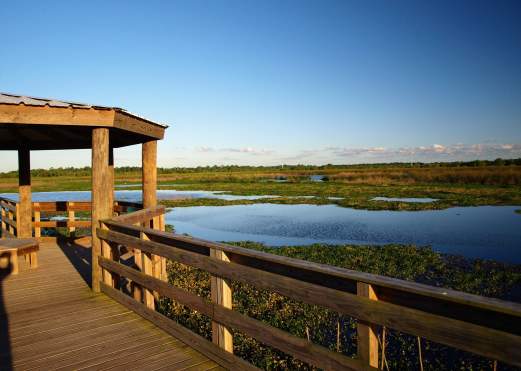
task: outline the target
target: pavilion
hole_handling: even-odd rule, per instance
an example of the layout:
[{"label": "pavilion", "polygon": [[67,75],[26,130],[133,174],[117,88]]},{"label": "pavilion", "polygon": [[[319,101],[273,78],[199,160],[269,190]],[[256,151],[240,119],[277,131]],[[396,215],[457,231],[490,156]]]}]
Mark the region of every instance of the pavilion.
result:
[{"label": "pavilion", "polygon": [[[120,108],[86,104],[18,95],[0,93],[0,150],[18,150],[19,184],[19,216],[20,226],[17,237],[32,237],[32,208],[30,162],[31,151],[44,150],[92,149],[92,236],[96,235],[95,231],[99,220],[111,218],[114,200],[114,162],[113,149],[138,144],[142,145],[143,208],[156,207],[157,167],[157,141],[163,139],[166,126],[141,117]],[[93,289],[99,292],[99,279],[93,279],[99,275],[98,259],[101,249],[101,240],[92,238],[92,251]]]}]

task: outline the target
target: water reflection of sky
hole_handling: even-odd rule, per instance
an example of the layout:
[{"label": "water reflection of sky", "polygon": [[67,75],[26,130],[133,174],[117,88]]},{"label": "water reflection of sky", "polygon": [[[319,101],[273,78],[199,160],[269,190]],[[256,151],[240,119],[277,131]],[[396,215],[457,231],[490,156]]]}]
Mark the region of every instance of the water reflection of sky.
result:
[{"label": "water reflection of sky", "polygon": [[374,201],[378,201],[395,202],[401,202],[420,203],[429,203],[433,202],[438,201],[438,199],[430,198],[405,198],[385,197],[375,197],[370,200]]},{"label": "water reflection of sky", "polygon": [[174,225],[178,233],[185,233],[205,239],[219,241],[235,241],[248,240],[265,243],[269,245],[295,245],[317,243],[339,244],[343,243],[370,244],[402,243],[406,244],[429,245],[439,251],[465,255],[471,257],[493,258],[500,260],[521,263],[521,217],[513,212],[517,207],[504,206],[459,207],[443,210],[413,211],[372,211],[343,208],[332,205],[287,205],[257,204],[220,207],[200,207],[176,208],[167,215],[167,222]]},{"label": "water reflection of sky", "polygon": [[[500,260],[521,263],[521,216],[514,212],[519,206],[498,206],[460,207],[443,210],[411,211],[373,211],[344,208],[333,205],[290,205],[256,204],[219,207],[198,207],[176,208],[167,215],[167,222],[174,225],[178,233],[186,233],[205,239],[220,241],[252,240],[274,246],[319,243],[340,244],[344,243],[371,244],[400,243],[432,246],[439,251],[460,254],[472,257],[492,258]],[[189,198],[218,198],[227,200],[244,199],[256,199],[274,196],[237,196],[219,192],[196,191],[158,190],[158,199]],[[91,196],[90,191],[66,191],[62,192],[33,192],[33,201],[89,201]],[[141,190],[119,190],[115,192],[117,200],[141,201]],[[18,199],[18,194],[0,194],[0,196]]]},{"label": "water reflection of sky", "polygon": [[[229,200],[252,200],[266,198],[273,198],[279,196],[272,196],[266,195],[262,196],[256,195],[245,196],[241,195],[232,195],[219,191],[201,191],[167,190],[158,190],[157,195],[158,199],[166,200],[171,199],[190,198],[194,199],[201,198],[207,198]],[[55,201],[91,201],[91,191],[61,191],[59,192],[32,192],[32,199],[34,202]],[[115,190],[115,198],[118,200],[140,202],[142,199],[142,190]],[[0,197],[6,197],[14,200],[18,200],[18,193],[2,193]]]}]

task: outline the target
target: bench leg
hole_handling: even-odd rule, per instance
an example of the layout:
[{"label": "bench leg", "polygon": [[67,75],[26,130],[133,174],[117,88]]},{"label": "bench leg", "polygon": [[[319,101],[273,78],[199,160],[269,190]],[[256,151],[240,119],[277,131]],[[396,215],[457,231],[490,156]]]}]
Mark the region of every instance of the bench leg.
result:
[{"label": "bench leg", "polygon": [[6,269],[9,268],[9,264],[11,263],[11,257],[10,259],[11,254],[2,254],[2,255],[0,258],[0,266],[2,269]]},{"label": "bench leg", "polygon": [[19,272],[18,258],[17,251],[13,251],[12,253],[11,251],[11,259],[12,269],[11,274],[18,274]]},{"label": "bench leg", "polygon": [[38,263],[37,252],[31,252],[29,257],[30,261],[30,268],[33,269],[38,267]]}]

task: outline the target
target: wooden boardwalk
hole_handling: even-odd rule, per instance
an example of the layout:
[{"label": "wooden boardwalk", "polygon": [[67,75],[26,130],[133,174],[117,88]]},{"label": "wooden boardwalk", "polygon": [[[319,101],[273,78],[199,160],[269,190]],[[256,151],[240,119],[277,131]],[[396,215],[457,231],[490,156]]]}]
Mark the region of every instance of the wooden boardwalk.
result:
[{"label": "wooden boardwalk", "polygon": [[5,277],[5,271],[0,284],[0,370],[65,369],[100,370],[104,369],[139,370],[199,370],[222,369],[218,365],[197,351],[159,329],[135,313],[102,294],[93,294],[87,283],[90,279],[90,249],[78,244],[55,244],[47,243],[41,245],[39,256],[39,268],[30,271],[23,263],[19,275]]}]

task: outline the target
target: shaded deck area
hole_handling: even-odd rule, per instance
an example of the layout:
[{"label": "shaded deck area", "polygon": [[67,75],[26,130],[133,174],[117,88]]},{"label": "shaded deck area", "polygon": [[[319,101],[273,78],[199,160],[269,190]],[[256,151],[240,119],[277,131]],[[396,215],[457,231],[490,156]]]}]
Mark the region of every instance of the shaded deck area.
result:
[{"label": "shaded deck area", "polygon": [[6,275],[5,270],[1,276],[0,291],[0,370],[61,369],[95,369],[200,370],[221,369],[218,365],[192,348],[158,328],[134,312],[116,302],[103,294],[95,294],[89,286],[91,272],[89,240],[75,243],[41,243],[39,255],[39,268],[30,271],[28,265],[22,262],[19,275]]}]

